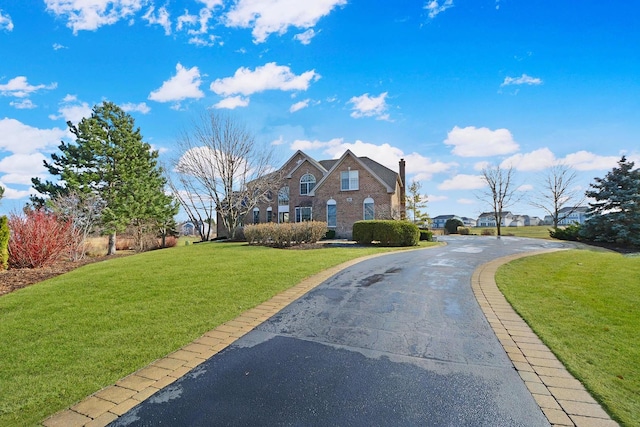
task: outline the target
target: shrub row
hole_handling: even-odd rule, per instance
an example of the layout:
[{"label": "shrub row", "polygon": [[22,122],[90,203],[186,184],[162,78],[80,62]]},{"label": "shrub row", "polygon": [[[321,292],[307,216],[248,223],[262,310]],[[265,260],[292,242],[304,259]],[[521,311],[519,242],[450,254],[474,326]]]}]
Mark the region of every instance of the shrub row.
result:
[{"label": "shrub row", "polygon": [[277,224],[279,223],[266,223],[244,226],[244,233],[246,240],[249,244],[253,244],[277,247],[281,248],[306,243],[315,243],[321,239],[325,234],[327,230],[327,222],[309,221],[307,222]]},{"label": "shrub row", "polygon": [[370,220],[368,221],[359,221],[354,224],[353,229],[353,239],[361,244],[370,244],[377,241],[382,246],[413,246],[418,245],[420,234],[420,230],[416,225],[406,221],[386,220]]}]

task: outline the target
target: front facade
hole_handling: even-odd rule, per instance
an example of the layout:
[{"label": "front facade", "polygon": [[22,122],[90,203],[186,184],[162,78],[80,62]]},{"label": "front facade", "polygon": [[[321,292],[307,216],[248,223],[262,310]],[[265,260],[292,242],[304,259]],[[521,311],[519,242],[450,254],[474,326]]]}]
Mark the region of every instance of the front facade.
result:
[{"label": "front facade", "polygon": [[301,151],[297,151],[277,172],[282,176],[280,187],[272,190],[273,196],[266,198],[254,208],[244,220],[245,224],[272,222],[284,223],[314,220],[327,222],[329,230],[334,230],[337,238],[351,238],[353,225],[356,221],[372,219],[400,219],[405,217],[405,190],[404,185],[405,165],[404,160],[400,160],[398,173],[366,157],[358,157],[348,150],[338,159],[317,161]]},{"label": "front facade", "polygon": [[458,219],[464,224],[463,218],[456,215],[450,214],[448,215],[440,215],[433,218],[432,219],[432,228],[437,229],[444,229],[445,227],[446,222],[451,219]]},{"label": "front facade", "polygon": [[[478,227],[496,227],[496,223],[495,216],[494,212],[484,212],[478,217],[477,224]],[[514,215],[510,211],[501,212],[502,214],[500,226],[510,226],[515,219]]]}]

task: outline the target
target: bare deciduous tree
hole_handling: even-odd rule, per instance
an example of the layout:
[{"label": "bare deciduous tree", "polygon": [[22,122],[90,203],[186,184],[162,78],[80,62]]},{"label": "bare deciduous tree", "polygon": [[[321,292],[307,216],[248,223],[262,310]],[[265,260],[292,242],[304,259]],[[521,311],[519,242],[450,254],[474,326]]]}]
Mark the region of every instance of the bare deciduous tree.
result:
[{"label": "bare deciduous tree", "polygon": [[71,226],[71,234],[73,241],[71,244],[72,251],[71,258],[75,260],[83,259],[86,254],[86,247],[87,240],[91,233],[98,231],[96,228],[99,224],[101,219],[101,214],[106,204],[100,196],[94,193],[83,193],[72,190],[66,194],[60,194],[54,197],[50,201],[50,206],[52,211],[59,217],[70,222]]},{"label": "bare deciduous tree", "polygon": [[480,198],[489,204],[492,208],[494,214],[494,218],[496,222],[497,235],[501,237],[501,222],[504,210],[517,201],[516,194],[516,185],[513,181],[514,175],[514,171],[512,167],[504,169],[499,166],[487,167],[482,170],[482,178],[486,183],[489,189],[481,193]]},{"label": "bare deciduous tree", "polygon": [[279,174],[272,172],[272,150],[256,144],[254,136],[242,125],[229,116],[211,112],[207,112],[202,114],[189,130],[183,132],[179,140],[180,157],[174,161],[174,171],[178,178],[173,183],[172,187],[176,196],[191,218],[209,219],[214,205],[219,219],[229,233],[228,237],[232,239],[245,216],[271,191],[278,188]]},{"label": "bare deciduous tree", "polygon": [[586,197],[583,191],[575,185],[577,177],[575,172],[565,165],[557,165],[549,168],[534,198],[530,201],[531,205],[542,209],[551,216],[554,229],[557,229],[560,222],[574,212],[576,208],[584,202]]}]

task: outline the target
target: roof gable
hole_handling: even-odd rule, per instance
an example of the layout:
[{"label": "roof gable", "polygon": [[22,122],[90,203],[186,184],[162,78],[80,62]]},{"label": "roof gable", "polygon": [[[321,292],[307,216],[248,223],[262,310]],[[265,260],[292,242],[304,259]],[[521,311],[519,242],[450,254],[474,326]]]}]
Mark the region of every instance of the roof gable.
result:
[{"label": "roof gable", "polygon": [[388,193],[395,193],[395,184],[398,179],[398,175],[394,172],[382,165],[366,157],[361,158],[356,156],[348,149],[338,160],[333,163],[332,167],[316,185],[310,195],[315,195],[316,189],[320,188],[331,174],[339,168],[346,158],[350,157],[384,186]]},{"label": "roof gable", "polygon": [[[285,178],[291,178],[294,172],[302,166],[306,162],[308,162],[316,168],[325,176],[328,172],[326,168],[319,162],[312,158],[302,151],[298,150],[285,164],[282,169],[286,171],[288,166],[292,166]],[[303,157],[293,165],[293,162],[299,154]]]}]

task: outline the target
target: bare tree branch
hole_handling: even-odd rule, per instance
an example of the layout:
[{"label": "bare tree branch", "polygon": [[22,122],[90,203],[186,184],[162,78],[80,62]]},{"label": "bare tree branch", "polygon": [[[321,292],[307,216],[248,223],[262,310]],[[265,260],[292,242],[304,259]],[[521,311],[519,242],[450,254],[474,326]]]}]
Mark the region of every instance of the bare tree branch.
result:
[{"label": "bare tree branch", "polygon": [[211,215],[212,202],[225,228],[229,233],[229,237],[233,238],[244,217],[274,188],[274,181],[279,178],[272,172],[272,150],[258,145],[253,136],[245,127],[230,117],[211,112],[207,112],[202,114],[189,130],[183,132],[179,140],[180,157],[174,161],[174,172],[180,177],[173,184],[174,193],[185,192],[182,196],[176,194],[185,210],[196,218],[198,210]]},{"label": "bare tree branch", "polygon": [[501,237],[501,222],[504,211],[510,206],[520,200],[516,195],[516,184],[513,182],[514,174],[513,166],[503,170],[499,165],[494,167],[487,167],[482,170],[482,179],[487,183],[488,189],[481,194],[480,198],[489,204],[493,210],[497,231],[497,235]]},{"label": "bare tree branch", "polygon": [[549,168],[538,189],[537,193],[529,203],[533,206],[542,209],[552,218],[554,230],[558,228],[559,223],[573,213],[586,199],[585,193],[575,185],[577,174],[565,165],[557,165]]}]

